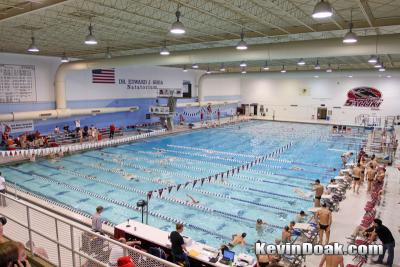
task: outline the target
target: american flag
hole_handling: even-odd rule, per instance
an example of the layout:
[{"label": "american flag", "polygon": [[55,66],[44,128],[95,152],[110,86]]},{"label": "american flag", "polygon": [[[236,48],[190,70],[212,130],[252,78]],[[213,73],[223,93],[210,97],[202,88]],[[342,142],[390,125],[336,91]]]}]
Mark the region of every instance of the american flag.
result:
[{"label": "american flag", "polygon": [[114,84],[115,82],[115,70],[113,69],[93,69],[92,72],[92,83],[110,83]]}]

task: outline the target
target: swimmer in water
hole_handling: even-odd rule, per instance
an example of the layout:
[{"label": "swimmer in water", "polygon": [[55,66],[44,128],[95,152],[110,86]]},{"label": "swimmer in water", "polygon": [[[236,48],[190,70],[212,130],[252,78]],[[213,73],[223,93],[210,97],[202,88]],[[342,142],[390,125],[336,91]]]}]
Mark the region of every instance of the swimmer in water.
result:
[{"label": "swimmer in water", "polygon": [[[190,200],[192,203],[193,204],[198,204],[200,201],[194,199],[191,195],[187,194],[186,195]],[[185,201],[188,202],[189,202],[189,200]]]},{"label": "swimmer in water", "polygon": [[121,175],[127,180],[138,180],[136,175],[129,173]]},{"label": "swimmer in water", "polygon": [[305,192],[299,189],[300,188],[295,188],[293,191],[298,195],[303,198],[308,198],[312,197],[313,193],[314,192]]},{"label": "swimmer in water", "polygon": [[289,169],[294,170],[303,170],[305,169],[297,166],[294,166]]}]

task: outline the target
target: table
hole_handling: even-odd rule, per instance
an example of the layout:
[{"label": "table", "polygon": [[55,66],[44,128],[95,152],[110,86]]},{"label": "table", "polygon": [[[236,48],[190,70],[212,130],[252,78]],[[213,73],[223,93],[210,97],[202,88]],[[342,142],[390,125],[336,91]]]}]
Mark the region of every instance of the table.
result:
[{"label": "table", "polygon": [[[130,219],[129,225],[127,221],[114,227],[114,237],[117,238],[129,236],[142,241],[142,245],[158,246],[164,249],[167,253],[170,252],[171,243],[168,237],[170,233],[148,225]],[[227,267],[227,265],[220,263],[219,260],[215,263],[209,262],[210,258],[216,257],[218,253],[218,249],[212,247],[195,241],[190,238],[185,236],[183,232],[184,240],[188,251],[194,251],[200,254],[196,255],[197,256],[189,255],[191,266],[208,266]],[[233,266],[253,267],[256,263],[254,257],[246,254],[241,253],[235,255]],[[249,263],[247,264],[240,259],[244,259]],[[221,254],[220,258],[222,258]]]}]

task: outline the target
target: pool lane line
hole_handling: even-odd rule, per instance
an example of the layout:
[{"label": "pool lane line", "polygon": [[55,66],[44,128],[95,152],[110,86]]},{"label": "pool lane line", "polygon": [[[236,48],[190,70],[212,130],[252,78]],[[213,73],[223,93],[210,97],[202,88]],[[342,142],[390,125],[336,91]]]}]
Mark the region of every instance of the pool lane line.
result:
[{"label": "pool lane line", "polygon": [[[224,194],[220,194],[203,190],[200,190],[192,188],[185,188],[183,189],[202,193],[207,195],[211,195],[215,197],[226,199],[233,199],[240,202],[245,203],[253,204],[262,207],[266,207],[266,208],[278,210],[283,211],[288,211],[292,213],[297,213],[296,211],[283,208],[271,205],[259,203],[252,201],[231,197]],[[117,173],[119,172],[115,172],[110,169],[102,167],[91,166],[90,164],[86,165],[79,162],[71,161],[71,162],[83,165],[88,167],[95,168],[99,168],[97,169],[108,171],[112,173]],[[164,185],[171,185],[169,184],[159,183],[159,182],[152,180],[151,181],[149,177],[148,181],[161,184]],[[142,177],[137,177],[140,179],[146,180],[146,178]]]},{"label": "pool lane line", "polygon": [[[156,194],[155,197],[161,200],[169,201],[170,202],[179,204],[199,210],[206,212],[212,213],[216,213],[233,221],[238,222],[237,217],[243,221],[254,223],[255,220],[234,214],[232,214],[218,210],[205,207],[203,205],[188,203],[184,201],[164,196],[160,196]],[[143,195],[147,195],[148,191],[146,191],[118,184],[113,183],[108,181],[80,173],[75,171],[63,169],[59,169],[55,167],[49,166],[45,164],[40,164],[40,165],[48,168],[57,170],[76,177],[79,177],[99,182],[125,191],[132,192]],[[276,225],[268,223],[268,225],[274,228],[281,228],[281,226]]]},{"label": "pool lane line", "polygon": [[[233,156],[248,157],[253,158],[260,157],[260,155],[250,155],[235,153],[225,152],[214,150],[200,148],[196,148],[185,146],[173,145],[167,144],[168,147],[178,148],[182,148],[188,150],[203,151],[207,153],[213,152],[218,154],[235,155]],[[305,163],[289,161],[281,161],[284,162],[294,164],[305,165],[310,166],[310,165],[309,165]],[[330,169],[334,169],[331,167],[325,166],[319,165],[321,166],[316,165],[312,165],[311,166],[325,168]],[[274,160],[275,159],[270,159],[271,161],[275,161]],[[261,165],[265,165],[265,163],[261,163]],[[310,172],[312,171],[308,171],[306,172]],[[278,161],[279,160],[275,160],[276,161]]]},{"label": "pool lane line", "polygon": [[[298,176],[289,175],[274,173],[270,172],[272,173],[260,173],[258,174],[267,175],[273,175],[280,178],[284,177],[289,178],[306,181],[314,181],[314,179],[312,178],[296,177]],[[130,173],[123,171],[107,168],[102,167],[102,170],[104,170],[108,172],[116,173],[122,175],[129,175]],[[169,175],[178,175],[174,172],[173,172],[152,168],[157,173],[163,173]],[[141,170],[146,169],[141,165],[132,164],[126,163],[128,164],[123,164],[123,165]],[[93,158],[102,160],[111,163],[116,164],[115,162],[111,160],[107,160],[103,158],[92,156],[85,155],[92,158]],[[184,174],[179,174],[179,176],[184,177],[188,179],[194,179],[194,177]],[[94,168],[101,168],[100,166],[93,164],[92,164],[88,166]],[[82,163],[66,159],[64,159],[64,160],[72,162],[79,164],[83,164]],[[283,185],[285,184],[280,184]]]},{"label": "pool lane line", "polygon": [[[296,185],[285,183],[276,182],[262,179],[257,179],[259,178],[244,176],[240,175],[236,175],[233,177],[238,178],[239,178],[243,180],[260,182],[273,184],[282,185],[290,187],[294,187],[298,188],[309,189],[309,187],[304,186],[300,185]],[[229,165],[214,163],[205,161],[197,160],[187,159],[189,161],[194,161],[203,162],[209,164],[214,164],[223,167],[227,167],[231,168],[234,166]],[[132,150],[128,149],[126,150],[147,154],[155,154],[152,152],[143,151],[137,150]],[[103,153],[108,153],[116,155],[120,155],[118,153],[106,152]],[[270,173],[275,177],[280,175]],[[187,160],[184,158],[178,157],[178,159]],[[242,173],[246,171],[242,170]],[[135,169],[136,167],[131,166]],[[272,177],[267,177],[270,178],[274,178]],[[123,158],[122,158],[120,159],[125,159]],[[130,166],[126,165],[124,166],[126,166]],[[191,177],[189,178],[194,178],[192,177]]]},{"label": "pool lane line", "polygon": [[[134,205],[128,203],[124,201],[118,201],[90,191],[83,189],[80,187],[70,185],[63,182],[58,181],[46,176],[42,175],[38,175],[33,172],[25,172],[13,167],[6,167],[8,168],[26,175],[30,175],[37,178],[44,180],[50,181],[56,184],[75,191],[80,192],[93,197],[101,199],[114,204],[134,210],[140,213],[142,211]],[[149,215],[169,221],[167,222],[181,223],[186,226],[188,226],[198,230],[227,240],[232,240],[229,237],[222,235],[201,227],[188,223],[186,223],[177,219],[151,211],[148,211]]]},{"label": "pool lane line", "polygon": [[[313,202],[310,200],[306,199],[289,195],[280,194],[255,188],[252,188],[239,185],[234,185],[224,184],[222,185],[218,183],[212,183],[217,185],[223,187],[226,187],[236,189],[245,190],[249,192],[254,191],[252,192],[257,192],[269,195],[278,196],[286,199],[284,200],[279,198],[278,200],[282,201],[283,202],[287,202],[286,198],[299,200],[302,201],[309,202]],[[96,159],[99,159],[110,163],[117,164],[112,160],[108,160],[93,156],[89,156]],[[129,173],[125,173],[125,175],[127,174]],[[111,170],[113,169],[108,169]]]},{"label": "pool lane line", "polygon": [[[237,189],[237,187],[241,187],[239,188],[245,190],[258,192],[287,198],[296,199],[302,201],[308,202],[312,200],[310,200],[298,197],[296,197],[289,195],[278,194],[273,192],[267,191],[262,190],[254,188],[249,188],[238,185],[227,185],[225,184],[222,186],[229,187]],[[308,189],[308,187],[302,186],[298,186],[287,184],[275,182],[271,182],[271,184],[274,184],[293,187],[298,188]],[[112,160],[103,159],[99,157],[90,156],[110,163],[116,164],[117,163]],[[134,168],[141,169],[144,167],[140,165],[133,165],[123,164],[123,165]],[[230,180],[243,177],[239,175],[235,175],[233,179],[231,176]],[[264,180],[251,179],[254,181],[264,182],[268,183],[268,181]],[[286,201],[280,198],[277,199],[284,202],[286,202]],[[212,183],[221,186],[219,183]],[[193,179],[193,177],[189,177],[189,179]],[[244,179],[248,181],[250,179]],[[144,177],[140,178],[139,177],[137,178],[141,179]]]}]

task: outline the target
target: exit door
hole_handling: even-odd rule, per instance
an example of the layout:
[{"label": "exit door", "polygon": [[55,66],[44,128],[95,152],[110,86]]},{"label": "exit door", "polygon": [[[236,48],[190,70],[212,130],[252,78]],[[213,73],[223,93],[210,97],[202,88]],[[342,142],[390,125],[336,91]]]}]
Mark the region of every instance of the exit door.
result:
[{"label": "exit door", "polygon": [[325,107],[319,107],[317,110],[317,119],[326,120],[327,118],[327,108]]}]

